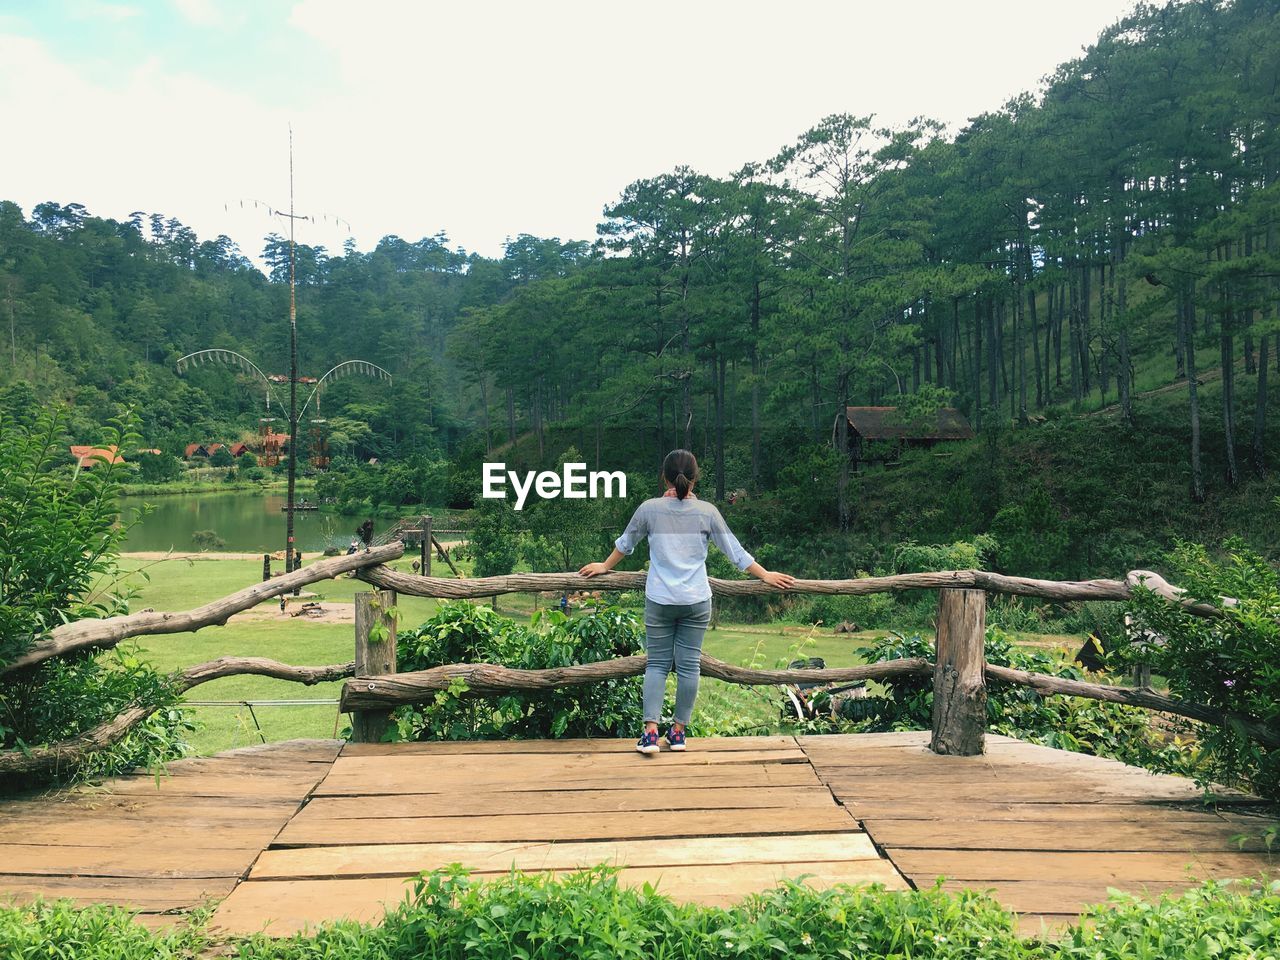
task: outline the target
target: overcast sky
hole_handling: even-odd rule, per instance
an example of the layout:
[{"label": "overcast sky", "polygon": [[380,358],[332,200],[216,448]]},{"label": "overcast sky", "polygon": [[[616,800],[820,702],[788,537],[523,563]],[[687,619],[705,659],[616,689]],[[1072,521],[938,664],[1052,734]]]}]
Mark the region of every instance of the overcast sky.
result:
[{"label": "overcast sky", "polygon": [[[444,230],[453,243],[492,256],[517,232],[591,240],[602,210],[629,182],[684,164],[717,176],[770,155],[828,113],[869,113],[892,125],[923,114],[956,126],[1039,82],[1130,8],[1130,0],[831,0],[582,0],[367,0],[119,0],[0,0],[0,198],[18,202],[26,212],[43,200],[84,203],[94,214],[123,218],[136,209],[179,218],[206,238],[225,232],[255,257],[265,234],[281,227],[267,214],[239,206],[247,198],[288,206],[287,124],[294,124],[297,211],[343,218],[361,249],[390,233],[412,240]],[[297,239],[337,249],[348,235],[344,227],[307,224]]]}]

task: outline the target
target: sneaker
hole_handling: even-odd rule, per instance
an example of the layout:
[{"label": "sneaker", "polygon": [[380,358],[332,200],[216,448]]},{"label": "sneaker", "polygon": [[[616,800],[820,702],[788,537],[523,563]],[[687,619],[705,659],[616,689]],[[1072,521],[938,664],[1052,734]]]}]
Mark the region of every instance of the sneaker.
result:
[{"label": "sneaker", "polygon": [[674,728],[670,728],[665,737],[668,746],[671,751],[684,751],[686,748],[686,735],[683,729],[678,730]]},{"label": "sneaker", "polygon": [[650,731],[646,730],[639,739],[636,745],[636,749],[639,753],[647,755],[657,754],[660,750],[659,745],[659,738],[656,731]]}]

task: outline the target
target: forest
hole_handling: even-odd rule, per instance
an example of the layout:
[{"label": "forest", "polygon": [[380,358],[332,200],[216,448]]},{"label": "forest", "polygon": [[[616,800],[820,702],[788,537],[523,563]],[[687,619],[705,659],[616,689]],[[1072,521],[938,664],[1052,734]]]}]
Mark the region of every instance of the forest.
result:
[{"label": "forest", "polygon": [[[386,236],[370,251],[297,247],[298,318],[304,374],[317,375],[345,358],[367,359],[392,371],[394,382],[338,381],[321,398],[337,475],[358,479],[369,457],[420,465],[432,482],[399,484],[395,500],[470,506],[484,458],[525,466],[555,463],[571,445],[594,467],[652,473],[668,448],[686,446],[702,458],[706,496],[742,495],[741,518],[771,543],[797,536],[837,538],[843,562],[866,566],[894,542],[914,537],[940,542],[986,534],[1050,550],[1025,561],[1037,569],[1076,574],[1144,559],[1178,539],[1239,533],[1270,550],[1274,489],[1267,473],[1277,430],[1268,380],[1280,367],[1279,262],[1275,233],[1280,201],[1280,5],[1272,0],[1208,0],[1139,6],[1042,83],[953,131],[925,117],[891,130],[870,116],[836,114],[725,177],[679,167],[627,185],[604,206],[595,239],[513,237],[497,259],[453,247],[444,232],[416,241]],[[187,442],[242,437],[265,414],[261,389],[233,369],[206,365],[179,376],[174,361],[198,348],[235,348],[271,374],[287,369],[288,242],[277,232],[266,238],[262,271],[225,236],[203,240],[175,219],[139,212],[122,221],[97,217],[77,203],[43,203],[26,212],[0,202],[0,324],[8,325],[0,405],[12,417],[55,399],[70,404],[75,441],[94,442],[105,420],[133,408],[144,444],[177,455]],[[908,420],[951,405],[967,416],[977,438],[862,471],[833,449],[847,444],[847,405],[893,405]]]}]

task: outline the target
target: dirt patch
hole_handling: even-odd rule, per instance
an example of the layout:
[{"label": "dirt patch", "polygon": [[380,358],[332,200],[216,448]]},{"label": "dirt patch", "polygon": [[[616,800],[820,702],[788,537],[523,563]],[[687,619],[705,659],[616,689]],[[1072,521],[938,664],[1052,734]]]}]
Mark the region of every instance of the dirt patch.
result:
[{"label": "dirt patch", "polygon": [[354,624],[354,603],[329,601],[311,601],[318,605],[299,614],[300,604],[296,601],[287,604],[287,612],[281,612],[277,601],[272,600],[263,603],[258,606],[236,614],[230,618],[230,622],[289,621],[307,623],[332,624]]}]

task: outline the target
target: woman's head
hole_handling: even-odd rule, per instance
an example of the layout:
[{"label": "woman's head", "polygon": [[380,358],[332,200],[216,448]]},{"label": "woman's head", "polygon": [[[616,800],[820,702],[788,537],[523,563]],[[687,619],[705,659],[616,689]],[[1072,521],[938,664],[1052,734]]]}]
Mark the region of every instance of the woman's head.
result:
[{"label": "woman's head", "polygon": [[677,498],[682,500],[687,496],[694,483],[698,478],[698,467],[696,459],[689,450],[678,449],[670,452],[664,460],[662,468],[663,479],[675,490]]}]

